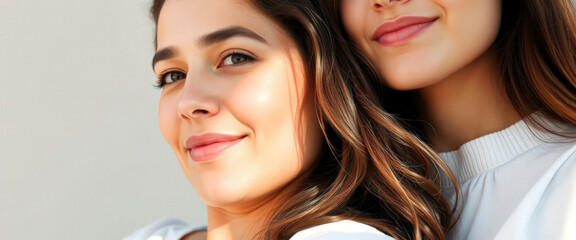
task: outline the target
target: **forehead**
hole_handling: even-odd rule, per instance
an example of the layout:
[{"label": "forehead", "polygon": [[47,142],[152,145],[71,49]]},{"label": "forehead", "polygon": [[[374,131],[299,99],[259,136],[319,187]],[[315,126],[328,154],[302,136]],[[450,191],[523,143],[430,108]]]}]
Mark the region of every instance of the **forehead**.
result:
[{"label": "forehead", "polygon": [[158,46],[169,45],[177,45],[181,41],[188,41],[210,33],[220,29],[224,29],[233,26],[240,26],[251,30],[268,39],[277,37],[281,32],[276,24],[264,14],[257,9],[247,0],[167,0],[162,8],[159,16],[157,32],[157,38]]}]

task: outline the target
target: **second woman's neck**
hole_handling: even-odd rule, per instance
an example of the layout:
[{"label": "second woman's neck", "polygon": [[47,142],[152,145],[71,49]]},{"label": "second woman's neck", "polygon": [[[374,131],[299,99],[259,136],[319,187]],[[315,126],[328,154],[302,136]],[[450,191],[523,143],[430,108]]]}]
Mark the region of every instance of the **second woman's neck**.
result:
[{"label": "second woman's neck", "polygon": [[423,117],[430,125],[424,126],[427,137],[437,151],[444,152],[458,149],[462,144],[487,134],[501,130],[513,124],[521,118],[507,98],[501,78],[500,70],[497,63],[497,57],[493,51],[488,51],[480,57],[446,79],[432,86],[419,90],[419,95],[423,103],[421,111]]}]

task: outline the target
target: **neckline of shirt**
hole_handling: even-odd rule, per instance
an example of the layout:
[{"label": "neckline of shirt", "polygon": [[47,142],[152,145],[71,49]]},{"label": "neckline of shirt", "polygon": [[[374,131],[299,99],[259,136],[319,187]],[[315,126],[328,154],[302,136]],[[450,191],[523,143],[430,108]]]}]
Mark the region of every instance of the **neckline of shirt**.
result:
[{"label": "neckline of shirt", "polygon": [[[459,149],[452,151],[439,153],[440,157],[444,160],[453,172],[458,182],[462,183],[471,178],[481,173],[499,166],[507,162],[532,148],[546,142],[555,142],[560,136],[531,125],[527,119],[523,119],[502,130],[479,137],[464,144]],[[554,123],[546,118],[534,112],[529,118],[556,132],[562,132],[568,125]]]}]

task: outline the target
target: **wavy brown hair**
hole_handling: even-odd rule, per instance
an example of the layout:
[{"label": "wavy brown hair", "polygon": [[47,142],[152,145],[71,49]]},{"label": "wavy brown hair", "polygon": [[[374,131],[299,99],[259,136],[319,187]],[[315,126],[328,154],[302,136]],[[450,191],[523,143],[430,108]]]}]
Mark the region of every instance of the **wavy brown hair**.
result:
[{"label": "wavy brown hair", "polygon": [[[539,111],[547,117],[560,122],[576,125],[576,17],[573,5],[570,0],[524,0],[522,1],[502,1],[502,22],[500,32],[495,44],[500,58],[502,69],[502,74],[507,95],[518,112],[525,117],[534,111]],[[531,122],[537,124],[537,120]]]},{"label": "wavy brown hair", "polygon": [[[383,111],[379,103],[377,92],[380,88],[375,70],[366,71],[362,64],[349,61],[360,55],[354,49],[341,48],[345,43],[343,37],[337,34],[325,21],[322,12],[314,0],[253,0],[249,2],[278,24],[298,45],[308,78],[314,83],[314,94],[319,121],[329,147],[316,166],[309,174],[301,176],[305,181],[284,191],[286,201],[271,215],[267,225],[258,237],[265,239],[288,239],[298,231],[321,224],[347,219],[358,221],[372,226],[398,239],[443,239],[452,222],[453,209],[443,197],[439,187],[440,175],[447,175],[455,183],[447,167],[432,149],[397,123],[393,116]],[[155,0],[150,10],[157,24],[164,0]]]},{"label": "wavy brown hair", "polygon": [[[532,117],[533,112],[538,111],[548,118],[563,123],[576,125],[576,17],[574,7],[570,0],[530,0],[512,1],[502,0],[502,20],[498,36],[493,46],[497,53],[501,68],[502,83],[506,90],[506,96],[519,114],[535,126],[552,131]],[[386,110],[404,119],[418,119],[419,103],[415,102],[413,91],[400,92],[388,89],[388,94],[380,95]],[[328,21],[339,33],[345,33],[340,16],[340,0],[318,0],[326,13]],[[414,126],[414,130],[419,130],[420,121],[414,121],[407,124]],[[356,48],[347,36],[347,47]],[[372,67],[367,64],[366,68]]]}]

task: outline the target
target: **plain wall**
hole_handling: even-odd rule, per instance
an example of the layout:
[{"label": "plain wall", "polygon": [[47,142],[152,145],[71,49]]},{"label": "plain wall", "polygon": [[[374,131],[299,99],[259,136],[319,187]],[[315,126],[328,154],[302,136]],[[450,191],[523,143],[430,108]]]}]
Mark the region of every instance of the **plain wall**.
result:
[{"label": "plain wall", "polygon": [[0,239],[119,239],[136,229],[162,217],[178,217],[190,223],[205,223],[204,206],[183,174],[171,149],[161,136],[157,121],[157,103],[160,91],[152,87],[155,77],[151,67],[151,58],[153,54],[153,23],[147,12],[149,0],[98,0],[1,1],[0,6]]},{"label": "plain wall", "polygon": [[15,1],[1,0],[0,8],[0,239],[119,239],[134,230],[162,217],[177,217],[194,224],[204,223],[206,218],[203,205],[181,171],[175,157],[159,132],[157,118],[157,102],[160,92],[152,87],[155,78],[150,65],[153,52],[153,25],[147,13],[149,0],[79,0]]}]

